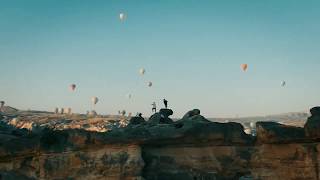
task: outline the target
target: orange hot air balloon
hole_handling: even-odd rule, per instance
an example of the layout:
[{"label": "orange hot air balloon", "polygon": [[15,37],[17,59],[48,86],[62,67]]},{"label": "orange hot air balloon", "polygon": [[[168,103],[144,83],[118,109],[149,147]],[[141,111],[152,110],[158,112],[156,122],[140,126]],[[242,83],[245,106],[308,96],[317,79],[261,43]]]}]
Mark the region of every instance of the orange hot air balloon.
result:
[{"label": "orange hot air balloon", "polygon": [[246,64],[241,64],[241,69],[244,71],[246,71],[248,67],[248,65]]},{"label": "orange hot air balloon", "polygon": [[75,91],[76,85],[75,84],[71,84],[69,88],[70,88],[71,91]]}]

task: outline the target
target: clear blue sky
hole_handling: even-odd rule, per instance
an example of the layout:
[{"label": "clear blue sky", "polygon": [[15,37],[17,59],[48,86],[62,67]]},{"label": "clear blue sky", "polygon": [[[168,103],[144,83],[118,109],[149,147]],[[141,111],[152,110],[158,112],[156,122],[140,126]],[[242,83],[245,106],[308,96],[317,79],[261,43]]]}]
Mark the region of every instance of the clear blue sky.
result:
[{"label": "clear blue sky", "polygon": [[[145,116],[150,114],[152,101],[156,101],[162,108],[162,98],[167,98],[170,106],[175,112],[175,116],[180,117],[191,108],[199,108],[205,116],[209,117],[261,115],[305,110],[320,103],[320,0],[260,0],[192,1],[184,0],[138,1],[104,0],[0,0],[0,98],[6,101],[8,105],[23,109],[51,110],[55,107],[71,107],[77,112],[83,112],[93,108],[90,101],[91,96],[97,96],[100,100],[96,107],[97,112],[105,114],[114,114],[121,109],[125,109],[129,112],[143,112]],[[124,22],[119,21],[119,12],[125,12],[129,18]],[[247,73],[242,73],[239,66],[245,62],[249,65]],[[72,82],[78,85],[76,92],[72,93],[67,88]],[[140,66],[146,69],[146,75],[141,77],[138,73]],[[145,83],[150,80],[155,84],[152,88],[148,88]],[[287,87],[281,87],[281,80],[287,81]],[[131,101],[126,98],[127,92],[133,95]]]}]

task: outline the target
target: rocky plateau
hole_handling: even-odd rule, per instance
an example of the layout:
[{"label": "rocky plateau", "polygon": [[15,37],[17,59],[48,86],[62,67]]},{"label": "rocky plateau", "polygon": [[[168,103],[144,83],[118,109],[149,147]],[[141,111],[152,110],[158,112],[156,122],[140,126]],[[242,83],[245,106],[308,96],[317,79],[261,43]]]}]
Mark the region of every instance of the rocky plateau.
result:
[{"label": "rocky plateau", "polygon": [[187,180],[247,180],[251,179],[258,180],[320,180],[320,107],[315,107],[310,110],[311,115],[307,120],[304,127],[299,127],[264,121],[256,123],[256,137],[245,133],[243,125],[236,122],[223,123],[210,121],[200,114],[200,110],[195,109],[188,112],[180,119],[175,121],[170,118],[174,111],[168,109],[162,109],[147,119],[140,117],[106,116],[64,115],[45,112],[29,111],[19,111],[1,112],[0,117],[0,179],[4,180],[19,179],[23,180],[40,179],[60,180],[64,179],[97,180],[108,179],[113,180],[172,180],[176,179]]}]

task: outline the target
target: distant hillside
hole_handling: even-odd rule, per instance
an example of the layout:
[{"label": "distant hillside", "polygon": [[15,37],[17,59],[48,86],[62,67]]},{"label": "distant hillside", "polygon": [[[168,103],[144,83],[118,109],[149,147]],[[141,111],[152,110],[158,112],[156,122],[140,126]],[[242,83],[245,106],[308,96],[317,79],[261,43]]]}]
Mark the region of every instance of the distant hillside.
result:
[{"label": "distant hillside", "polygon": [[[274,121],[282,123],[288,125],[299,126],[303,126],[305,122],[310,115],[308,112],[290,112],[288,113],[276,114],[272,115],[262,116],[244,117],[234,118],[206,118],[211,121],[220,122],[238,122],[246,126],[251,122],[264,121]],[[47,115],[52,114],[52,112],[40,111],[28,110],[30,111],[22,111],[12,107],[8,106],[4,106],[3,111],[2,113],[8,115],[14,116],[19,114],[20,116],[39,115],[44,116],[42,115],[49,114]],[[174,118],[174,122],[180,119]],[[111,115],[107,116],[105,117],[111,117],[109,116]]]},{"label": "distant hillside", "polygon": [[278,114],[273,115],[261,116],[246,117],[236,118],[207,118],[212,121],[225,122],[238,122],[243,124],[247,124],[251,122],[264,121],[274,121],[289,125],[299,126],[303,126],[305,122],[310,115],[309,113],[305,112],[292,112],[288,113]]},{"label": "distant hillside", "polygon": [[18,112],[19,110],[15,108],[9,106],[5,106],[1,109],[2,113],[9,114],[14,114]]}]

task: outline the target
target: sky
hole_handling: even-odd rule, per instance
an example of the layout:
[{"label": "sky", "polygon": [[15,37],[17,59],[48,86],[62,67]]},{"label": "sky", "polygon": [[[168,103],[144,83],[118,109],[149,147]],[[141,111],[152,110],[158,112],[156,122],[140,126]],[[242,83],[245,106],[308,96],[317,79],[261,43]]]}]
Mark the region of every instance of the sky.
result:
[{"label": "sky", "polygon": [[[174,117],[180,117],[190,109],[197,108],[201,110],[201,114],[207,117],[225,117],[267,115],[288,112],[303,111],[320,104],[320,1],[316,0],[257,0],[162,0],[158,1],[130,0],[125,1],[119,0],[0,0],[0,99],[5,101],[7,105],[22,109],[47,110],[51,111],[56,107],[71,107],[74,112],[83,113],[93,109],[102,114],[114,114],[123,109],[131,113],[142,112],[146,117],[151,114],[151,104],[155,101],[159,108],[163,108],[162,99],[166,98],[170,107],[174,112]],[[94,107],[90,101],[93,96],[99,97],[99,101]],[[128,18],[123,22],[119,20],[119,13],[125,13]],[[242,72],[239,66],[244,63],[248,64],[247,72]],[[68,86],[73,83],[77,85],[75,92],[70,91]],[[141,67],[147,69],[144,76],[138,75]],[[154,82],[150,89],[147,85],[148,81]],[[286,81],[286,87],[281,87],[281,81]],[[126,94],[132,94],[132,99],[127,99]]]}]

